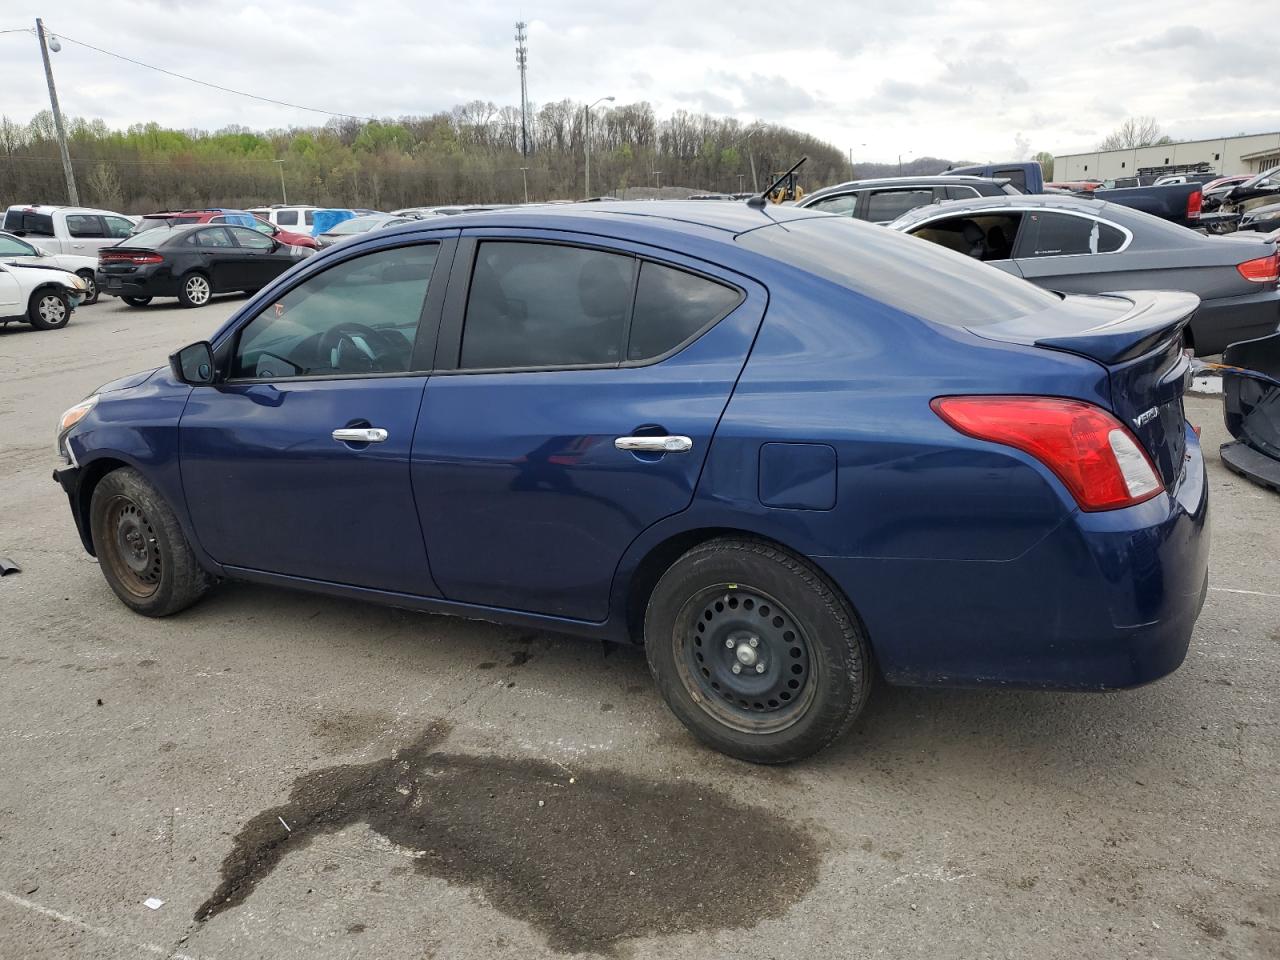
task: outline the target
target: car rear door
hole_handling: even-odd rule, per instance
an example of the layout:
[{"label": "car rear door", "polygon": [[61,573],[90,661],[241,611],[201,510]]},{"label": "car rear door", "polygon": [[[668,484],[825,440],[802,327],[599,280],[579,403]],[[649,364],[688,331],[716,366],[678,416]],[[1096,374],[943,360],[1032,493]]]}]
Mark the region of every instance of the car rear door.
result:
[{"label": "car rear door", "polygon": [[528,230],[466,230],[455,261],[433,374],[425,393],[413,449],[413,485],[434,577],[445,597],[457,601],[592,621],[606,619],[612,575],[629,544],[648,526],[690,504],[709,445],[764,313],[766,291],[752,280],[668,252],[592,236]]},{"label": "car rear door", "polygon": [[431,238],[398,236],[393,242],[332,259],[278,295],[216,346],[226,380],[192,390],[180,423],[180,462],[188,509],[200,544],[217,562],[239,570],[425,596],[439,596],[429,570],[411,485],[410,455],[454,241],[438,234]]},{"label": "car rear door", "polygon": [[1090,293],[1132,288],[1126,276],[1126,264],[1140,265],[1138,258],[1128,261],[1116,255],[1126,248],[1132,238],[1126,230],[1088,215],[1051,210],[1040,210],[1025,213],[1014,253],[1016,264],[1025,278],[1045,288],[1063,292]]}]

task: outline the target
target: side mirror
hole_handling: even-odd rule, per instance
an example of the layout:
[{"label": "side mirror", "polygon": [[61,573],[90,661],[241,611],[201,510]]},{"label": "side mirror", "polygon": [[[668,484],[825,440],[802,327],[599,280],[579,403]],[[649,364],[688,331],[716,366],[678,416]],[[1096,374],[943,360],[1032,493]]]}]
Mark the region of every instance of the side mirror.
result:
[{"label": "side mirror", "polygon": [[186,346],[169,357],[170,367],[176,379],[183,383],[194,386],[213,384],[215,376],[215,368],[212,347],[208,341],[201,341]]},{"label": "side mirror", "polygon": [[54,255],[46,249],[37,247],[37,255],[40,257],[50,257]]}]

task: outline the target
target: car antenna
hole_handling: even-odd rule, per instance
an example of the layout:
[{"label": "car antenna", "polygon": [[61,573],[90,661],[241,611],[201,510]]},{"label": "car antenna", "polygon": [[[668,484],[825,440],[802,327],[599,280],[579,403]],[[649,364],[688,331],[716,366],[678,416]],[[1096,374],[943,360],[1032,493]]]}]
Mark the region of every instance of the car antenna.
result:
[{"label": "car antenna", "polygon": [[753,208],[762,209],[766,206],[768,196],[791,177],[807,160],[807,156],[803,156],[788,170],[779,177],[762,192],[747,199],[746,204]]}]

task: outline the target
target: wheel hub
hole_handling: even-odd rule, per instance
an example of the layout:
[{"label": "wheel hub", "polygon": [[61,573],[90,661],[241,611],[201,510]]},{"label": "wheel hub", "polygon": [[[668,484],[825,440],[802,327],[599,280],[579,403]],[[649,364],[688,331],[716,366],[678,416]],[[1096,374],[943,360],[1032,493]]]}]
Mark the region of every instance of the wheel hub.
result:
[{"label": "wheel hub", "polygon": [[729,588],[712,588],[691,599],[684,609],[682,623],[686,624],[682,676],[703,705],[714,713],[732,715],[731,724],[758,731],[791,724],[806,703],[811,670],[809,645],[796,619],[780,604],[765,593],[739,585]]},{"label": "wheel hub", "polygon": [[112,504],[109,519],[114,536],[110,560],[130,591],[140,596],[152,594],[160,582],[162,565],[159,546],[150,522],[134,502],[121,498]]}]

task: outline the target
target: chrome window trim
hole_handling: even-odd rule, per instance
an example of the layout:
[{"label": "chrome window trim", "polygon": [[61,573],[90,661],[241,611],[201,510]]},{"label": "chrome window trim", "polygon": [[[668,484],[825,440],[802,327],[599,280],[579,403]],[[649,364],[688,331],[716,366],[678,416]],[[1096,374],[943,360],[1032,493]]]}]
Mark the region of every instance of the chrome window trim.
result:
[{"label": "chrome window trim", "polygon": [[1133,233],[1126,227],[1116,222],[1097,215],[1081,211],[1041,207],[1003,207],[971,208],[967,210],[955,209],[927,217],[901,231],[913,234],[917,230],[937,220],[958,216],[978,216],[986,214],[995,215],[1003,213],[1025,213],[1037,214],[1052,213],[1078,217],[1107,225],[1121,232],[1124,236],[1124,242],[1115,250],[1097,253],[1057,254],[1007,259],[1046,259],[1060,257],[1089,257],[1113,255],[1125,252],[1133,241]]}]

